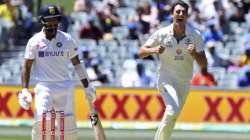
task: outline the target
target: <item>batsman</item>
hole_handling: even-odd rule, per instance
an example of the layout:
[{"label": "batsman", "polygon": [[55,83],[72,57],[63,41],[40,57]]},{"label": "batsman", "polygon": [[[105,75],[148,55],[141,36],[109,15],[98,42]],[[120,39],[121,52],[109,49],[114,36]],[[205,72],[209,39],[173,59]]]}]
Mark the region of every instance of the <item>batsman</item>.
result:
[{"label": "batsman", "polygon": [[[34,123],[32,131],[32,140],[42,140],[41,120],[43,112],[45,112],[53,109],[56,110],[64,111],[64,140],[77,140],[77,131],[76,120],[74,110],[74,93],[73,95],[74,84],[69,76],[69,71],[68,67],[71,61],[85,90],[86,96],[89,101],[89,103],[91,110],[91,119],[96,135],[96,140],[104,140],[105,138],[101,123],[93,105],[95,98],[95,88],[90,85],[84,64],[79,61],[77,44],[73,38],[68,34],[57,29],[61,19],[61,13],[59,8],[54,5],[48,5],[41,8],[40,12],[39,21],[41,23],[42,27],[41,31],[37,33],[32,37],[29,40],[26,46],[24,60],[25,58],[22,75],[22,90],[18,97],[20,106],[26,110],[30,109],[30,105],[32,100],[32,96],[29,89],[30,77],[32,70],[32,76],[36,83],[34,87],[35,97],[35,114]],[[46,126],[50,125],[50,118],[46,118]],[[57,118],[57,124],[59,124],[59,118]],[[49,129],[47,129],[47,134],[49,134]],[[49,140],[49,135],[46,139]]]}]

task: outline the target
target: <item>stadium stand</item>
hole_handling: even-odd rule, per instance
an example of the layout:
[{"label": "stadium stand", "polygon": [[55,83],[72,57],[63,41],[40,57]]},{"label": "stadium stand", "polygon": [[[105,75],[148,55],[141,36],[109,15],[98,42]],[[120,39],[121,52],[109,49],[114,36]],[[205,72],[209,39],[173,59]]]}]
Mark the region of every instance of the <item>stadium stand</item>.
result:
[{"label": "stadium stand", "polygon": [[[89,8],[75,4],[74,9],[69,16],[72,21],[69,27],[68,32],[75,38],[79,45],[80,55],[83,59],[87,52],[88,56],[87,67],[93,81],[98,81],[96,85],[115,86],[122,86],[120,81],[123,70],[123,66],[126,61],[132,59],[141,66],[145,67],[145,71],[151,79],[151,83],[147,85],[141,84],[143,86],[147,86],[154,87],[156,82],[157,76],[156,69],[157,57],[146,58],[143,62],[139,60],[136,54],[139,47],[143,44],[150,34],[158,28],[169,24],[171,20],[169,6],[172,1],[152,0],[146,0],[144,1],[136,0],[78,0],[76,1],[87,1]],[[246,47],[250,44],[249,38],[250,34],[250,2],[242,0],[235,1],[226,0],[216,1],[186,0],[191,4],[190,13],[189,24],[199,29],[204,36],[208,40],[205,45],[207,54],[211,53],[209,49],[212,41],[215,48],[216,57],[221,57],[226,63],[222,63],[218,65],[209,65],[208,71],[213,74],[218,84],[217,87],[222,88],[228,88],[233,89],[238,88],[237,83],[242,67],[239,65],[241,56],[244,55]],[[20,35],[23,37],[14,36],[10,36],[6,44],[1,40],[0,47],[0,84],[20,84],[20,75],[22,67],[24,46],[30,36],[26,36]],[[96,40],[93,38],[88,38],[80,39],[80,30],[90,18],[94,21],[94,24],[100,28],[104,34],[102,39]],[[33,15],[33,21],[28,23],[21,22],[13,27],[33,27],[32,34],[40,30]],[[128,39],[129,29],[134,28],[140,39]],[[3,33],[4,27],[0,23],[0,38],[3,39]],[[103,15],[105,20],[103,24],[100,20],[100,11]],[[25,7],[25,3],[15,6],[18,8]],[[29,19],[31,18],[28,15],[33,13],[30,12],[24,16]],[[72,68],[71,76],[75,79],[74,72]],[[212,57],[208,58],[213,61],[219,60]],[[200,70],[195,66],[194,73]],[[4,20],[0,12],[0,21]],[[97,79],[97,72],[101,73]],[[211,12],[205,12],[208,8]],[[17,32],[21,28],[15,28]],[[214,29],[210,28],[212,24]],[[24,10],[21,11],[20,17]]]}]

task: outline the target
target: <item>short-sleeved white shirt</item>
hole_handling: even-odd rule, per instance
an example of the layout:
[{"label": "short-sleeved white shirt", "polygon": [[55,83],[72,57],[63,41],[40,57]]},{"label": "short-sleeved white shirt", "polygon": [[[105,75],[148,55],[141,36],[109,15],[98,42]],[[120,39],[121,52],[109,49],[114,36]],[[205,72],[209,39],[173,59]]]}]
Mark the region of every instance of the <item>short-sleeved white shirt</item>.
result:
[{"label": "short-sleeved white shirt", "polygon": [[26,59],[34,59],[32,73],[36,81],[45,82],[63,81],[70,80],[68,66],[69,60],[78,54],[77,47],[75,42],[69,34],[63,32],[58,30],[55,38],[51,40],[46,39],[45,34],[41,31],[33,36],[34,37],[30,38],[27,44],[24,57]]},{"label": "short-sleeved white shirt", "polygon": [[187,50],[188,44],[194,44],[195,47],[197,52],[200,52],[204,50],[204,45],[202,37],[198,30],[195,29],[187,25],[186,26],[185,37],[181,40],[178,43],[174,35],[173,28],[173,24],[172,24],[168,26],[160,29],[150,36],[150,38],[145,42],[144,46],[154,47],[161,46],[165,47],[165,51],[161,54],[159,56],[159,63],[158,70],[159,68],[158,79],[158,83],[162,83],[165,81],[173,80],[179,82],[189,82],[192,76],[193,68],[193,57],[189,54]]}]

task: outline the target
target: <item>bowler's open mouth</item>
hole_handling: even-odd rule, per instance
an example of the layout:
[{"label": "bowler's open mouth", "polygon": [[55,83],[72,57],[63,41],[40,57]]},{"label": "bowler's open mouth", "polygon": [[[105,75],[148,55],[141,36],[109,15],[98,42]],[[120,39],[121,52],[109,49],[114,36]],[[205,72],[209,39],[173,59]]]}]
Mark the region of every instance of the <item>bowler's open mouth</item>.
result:
[{"label": "bowler's open mouth", "polygon": [[176,20],[179,22],[183,22],[183,20],[184,19],[180,18]]}]

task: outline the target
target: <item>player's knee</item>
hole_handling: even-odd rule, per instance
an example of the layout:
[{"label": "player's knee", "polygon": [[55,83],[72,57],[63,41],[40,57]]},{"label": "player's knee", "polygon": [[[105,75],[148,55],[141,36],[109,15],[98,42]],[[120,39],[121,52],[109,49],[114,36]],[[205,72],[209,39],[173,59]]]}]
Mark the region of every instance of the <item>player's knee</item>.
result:
[{"label": "player's knee", "polygon": [[175,122],[177,119],[180,113],[181,112],[177,109],[173,109],[173,107],[169,105],[168,104],[166,110],[162,119],[162,123],[163,123],[167,124],[165,123]]},{"label": "player's knee", "polygon": [[166,112],[167,115],[172,117],[173,118],[177,118],[180,113],[180,109],[178,108],[174,108],[173,106],[169,105],[167,105]]},{"label": "player's knee", "polygon": [[[42,125],[41,121],[36,121],[35,123],[34,121],[32,132],[36,133],[37,134],[42,134]],[[48,126],[50,125],[50,121],[48,120],[47,120],[45,125],[43,125],[47,127],[44,129],[47,131],[49,130],[47,129],[46,128],[50,128]]]}]

